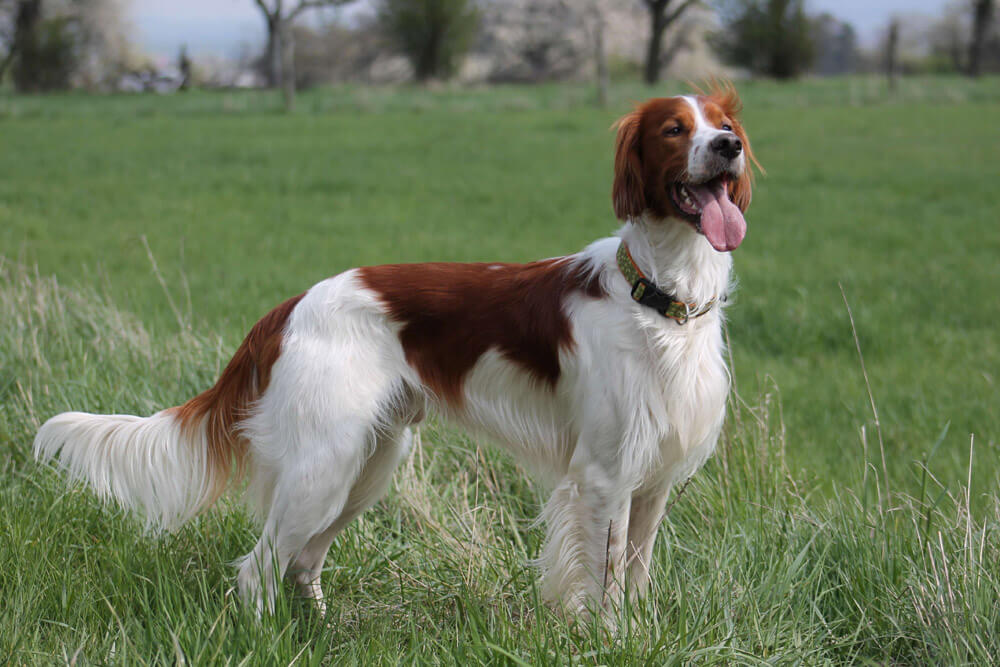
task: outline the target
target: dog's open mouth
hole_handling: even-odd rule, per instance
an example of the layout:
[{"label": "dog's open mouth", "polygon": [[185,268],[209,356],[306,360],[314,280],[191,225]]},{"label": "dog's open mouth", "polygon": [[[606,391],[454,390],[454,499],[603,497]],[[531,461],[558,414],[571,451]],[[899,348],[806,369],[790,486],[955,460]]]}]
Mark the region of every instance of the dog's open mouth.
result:
[{"label": "dog's open mouth", "polygon": [[721,252],[730,251],[738,247],[744,238],[746,230],[746,222],[740,210],[728,197],[729,177],[724,175],[701,184],[675,182],[668,188],[671,198],[676,209],[686,221],[693,225],[696,230],[705,236],[716,250]]}]

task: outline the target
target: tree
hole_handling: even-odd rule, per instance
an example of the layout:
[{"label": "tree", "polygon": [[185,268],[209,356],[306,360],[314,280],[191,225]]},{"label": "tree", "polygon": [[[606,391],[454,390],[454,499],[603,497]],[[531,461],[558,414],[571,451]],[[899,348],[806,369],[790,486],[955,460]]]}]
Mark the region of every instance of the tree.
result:
[{"label": "tree", "polygon": [[972,37],[969,45],[968,72],[970,76],[977,77],[981,74],[984,46],[988,30],[990,26],[994,9],[994,0],[974,0],[973,5]]},{"label": "tree", "polygon": [[353,0],[290,0],[288,4],[281,0],[253,0],[264,16],[266,26],[267,38],[264,56],[264,67],[268,87],[281,87],[286,110],[290,110],[294,107],[295,87],[293,22],[304,12],[311,9],[327,7],[342,6],[353,2]]},{"label": "tree", "polygon": [[49,90],[78,86],[92,87],[109,85],[125,69],[131,56],[127,22],[124,18],[126,0],[0,0],[0,41],[7,50],[0,62],[0,79],[9,68],[17,90],[25,91]]},{"label": "tree", "polygon": [[804,8],[804,0],[723,0],[720,15],[722,30],[715,34],[713,40],[721,55],[733,65],[747,68],[753,73],[783,79],[795,78],[811,67],[815,53],[812,27]]},{"label": "tree", "polygon": [[896,16],[890,22],[886,43],[885,64],[885,69],[889,87],[890,90],[895,90],[897,82],[899,66],[899,43],[900,21]]},{"label": "tree", "polygon": [[663,62],[663,37],[666,30],[683,16],[686,11],[699,4],[699,0],[643,0],[649,12],[650,22],[650,34],[644,68],[644,79],[649,86],[658,82]]},{"label": "tree", "polygon": [[490,64],[489,80],[496,82],[533,82],[563,79],[578,76],[586,65],[594,47],[591,31],[587,26],[587,16],[607,18],[607,3],[600,0],[572,3],[567,0],[489,0],[480,3],[483,29],[477,40],[477,52],[485,55]]},{"label": "tree", "polygon": [[843,22],[828,13],[823,13],[812,20],[812,26],[815,55],[814,71],[818,74],[825,76],[831,76],[840,75],[854,71],[857,57],[857,38],[855,30],[849,23]]},{"label": "tree", "polygon": [[423,82],[433,79],[447,79],[457,71],[461,59],[466,53],[479,26],[480,15],[472,0],[382,0],[378,6],[378,21],[385,36],[411,62],[416,80]]},{"label": "tree", "polygon": [[597,91],[597,106],[604,108],[607,104],[608,98],[609,78],[605,39],[605,10],[601,0],[592,0],[588,8],[590,31],[593,39],[595,74],[595,79]]},{"label": "tree", "polygon": [[146,60],[134,47],[130,38],[137,33],[128,18],[131,0],[61,0],[67,11],[74,16],[79,33],[79,57],[74,71],[75,83],[88,87],[113,88],[126,72],[134,71],[136,66]]},{"label": "tree", "polygon": [[372,66],[384,52],[382,39],[370,17],[347,25],[341,22],[327,22],[320,25],[298,25],[294,27],[296,48],[294,69],[297,89],[306,89],[317,85],[351,81],[369,82]]},{"label": "tree", "polygon": [[5,2],[3,6],[4,13],[2,34],[7,47],[7,52],[0,66],[0,78],[14,64],[21,52],[34,52],[38,36],[38,28],[42,18],[42,7],[41,0],[18,0],[14,2]]},{"label": "tree", "polygon": [[15,88],[21,92],[34,92],[68,88],[76,56],[77,35],[73,28],[71,17],[61,16],[46,18],[43,14],[42,0],[20,0],[16,3],[10,49],[3,67],[11,66]]},{"label": "tree", "polygon": [[935,71],[968,72],[966,58],[968,54],[967,36],[969,32],[965,3],[961,4],[953,3],[945,9],[941,17],[930,26],[927,31],[927,36],[930,46],[930,53]]},{"label": "tree", "polygon": [[190,87],[192,83],[192,63],[187,51],[186,45],[182,45],[178,55],[178,67],[181,77],[181,82],[179,86],[179,91],[187,91]]}]

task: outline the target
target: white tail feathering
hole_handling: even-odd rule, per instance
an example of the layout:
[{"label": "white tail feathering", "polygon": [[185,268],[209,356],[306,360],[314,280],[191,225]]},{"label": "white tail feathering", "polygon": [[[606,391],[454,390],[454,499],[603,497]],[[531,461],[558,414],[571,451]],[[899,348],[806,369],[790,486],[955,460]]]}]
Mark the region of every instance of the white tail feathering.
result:
[{"label": "white tail feathering", "polygon": [[98,415],[76,412],[58,414],[44,423],[34,439],[35,459],[44,462],[52,459],[75,480],[83,480],[104,500],[113,500],[123,507],[144,516],[147,529],[174,530],[190,519],[217,497],[217,489],[227,481],[229,470],[221,470],[210,461],[204,420],[185,429],[177,417],[169,411],[161,411],[147,418],[125,415]]}]

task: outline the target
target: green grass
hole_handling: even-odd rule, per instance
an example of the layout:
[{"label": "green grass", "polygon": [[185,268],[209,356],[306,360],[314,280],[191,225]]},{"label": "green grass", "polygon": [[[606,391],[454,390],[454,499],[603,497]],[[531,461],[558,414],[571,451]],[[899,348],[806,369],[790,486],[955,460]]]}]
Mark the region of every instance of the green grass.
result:
[{"label": "green grass", "polygon": [[[93,662],[290,662],[576,662],[616,664],[807,662],[986,663],[999,648],[997,463],[1000,290],[998,168],[1000,81],[907,80],[892,98],[873,80],[744,85],[747,127],[767,175],[758,181],[745,244],[734,256],[741,287],[728,315],[738,393],[721,450],[675,505],[655,555],[660,587],[616,640],[601,638],[595,628],[568,628],[538,606],[529,559],[537,553],[541,533],[531,525],[541,494],[508,459],[476,438],[429,423],[419,452],[398,475],[392,494],[334,545],[323,580],[334,618],[329,627],[289,595],[275,618],[259,626],[234,603],[229,561],[249,550],[256,536],[242,511],[212,511],[173,537],[143,537],[136,523],[30,463],[30,439],[41,420],[65,408],[145,414],[180,402],[210,383],[249,325],[276,302],[348,266],[393,261],[527,259],[570,252],[615,228],[609,200],[612,120],[634,100],[654,93],[637,87],[615,89],[613,110],[592,109],[587,88],[564,86],[435,91],[349,88],[309,92],[292,117],[274,113],[276,97],[253,92],[168,97],[0,97],[0,319],[0,600],[0,656],[29,664],[78,659]],[[850,301],[881,423],[887,476],[840,286]]]}]

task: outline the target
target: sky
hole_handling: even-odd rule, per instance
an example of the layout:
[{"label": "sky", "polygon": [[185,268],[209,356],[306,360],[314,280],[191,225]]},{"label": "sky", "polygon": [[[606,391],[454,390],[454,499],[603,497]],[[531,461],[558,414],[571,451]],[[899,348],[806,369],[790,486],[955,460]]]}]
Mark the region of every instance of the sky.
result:
[{"label": "sky", "polygon": [[[186,44],[193,55],[213,55],[223,57],[235,57],[242,49],[257,49],[264,39],[263,21],[253,0],[131,0],[131,21],[138,31],[138,45],[151,55],[170,58],[174,57],[182,44]],[[807,5],[812,12],[826,11],[854,25],[863,43],[872,42],[894,13],[938,15],[950,0],[807,0]]]}]

